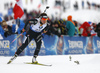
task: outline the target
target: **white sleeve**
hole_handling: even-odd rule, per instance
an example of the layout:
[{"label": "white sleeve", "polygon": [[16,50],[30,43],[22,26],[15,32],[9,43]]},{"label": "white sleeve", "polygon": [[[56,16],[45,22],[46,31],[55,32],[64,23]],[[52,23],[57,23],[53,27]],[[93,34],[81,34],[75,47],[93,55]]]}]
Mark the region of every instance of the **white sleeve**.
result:
[{"label": "white sleeve", "polygon": [[3,39],[2,35],[0,33],[0,39]]},{"label": "white sleeve", "polygon": [[81,35],[82,34],[84,29],[82,27],[80,30]]}]

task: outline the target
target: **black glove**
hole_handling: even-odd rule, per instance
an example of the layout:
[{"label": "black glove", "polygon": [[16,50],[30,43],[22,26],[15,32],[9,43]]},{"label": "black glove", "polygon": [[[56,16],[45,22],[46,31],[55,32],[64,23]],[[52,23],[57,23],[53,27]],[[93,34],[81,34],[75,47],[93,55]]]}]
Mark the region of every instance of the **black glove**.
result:
[{"label": "black glove", "polygon": [[12,34],[10,31],[6,31],[4,34],[5,38],[6,37]]},{"label": "black glove", "polygon": [[58,34],[58,37],[61,37],[61,34]]},{"label": "black glove", "polygon": [[24,28],[19,32],[24,33],[25,31],[25,29]]},{"label": "black glove", "polygon": [[81,34],[78,35],[81,37]]},{"label": "black glove", "polygon": [[20,32],[23,33],[22,29]]},{"label": "black glove", "polygon": [[90,32],[89,34],[88,32],[88,36],[91,36]]},{"label": "black glove", "polygon": [[6,33],[5,31],[4,36],[7,37],[7,32]]}]

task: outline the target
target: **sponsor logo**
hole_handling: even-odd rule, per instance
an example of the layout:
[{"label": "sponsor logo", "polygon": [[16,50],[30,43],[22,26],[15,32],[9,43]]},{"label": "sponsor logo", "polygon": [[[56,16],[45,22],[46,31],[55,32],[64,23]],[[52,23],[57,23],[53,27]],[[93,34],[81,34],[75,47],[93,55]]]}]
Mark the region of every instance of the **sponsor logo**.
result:
[{"label": "sponsor logo", "polygon": [[10,43],[9,40],[2,40],[4,41],[0,41],[0,49],[5,49],[9,48],[10,50],[10,45],[9,47]]},{"label": "sponsor logo", "polygon": [[83,42],[81,41],[72,41],[68,40],[69,46],[70,49],[77,48],[83,48]]},{"label": "sponsor logo", "polygon": [[97,42],[97,47],[100,48],[100,41],[98,39]]},{"label": "sponsor logo", "polygon": [[82,50],[69,50],[68,53],[71,54],[77,54],[82,53]]},{"label": "sponsor logo", "polygon": [[6,55],[4,54],[9,55],[10,53],[10,51],[2,51],[4,50],[0,51],[0,55]]},{"label": "sponsor logo", "polygon": [[[36,44],[34,40],[32,40],[28,46],[31,50],[32,49],[36,48]],[[45,48],[44,41],[42,39],[42,43],[41,48]]]}]

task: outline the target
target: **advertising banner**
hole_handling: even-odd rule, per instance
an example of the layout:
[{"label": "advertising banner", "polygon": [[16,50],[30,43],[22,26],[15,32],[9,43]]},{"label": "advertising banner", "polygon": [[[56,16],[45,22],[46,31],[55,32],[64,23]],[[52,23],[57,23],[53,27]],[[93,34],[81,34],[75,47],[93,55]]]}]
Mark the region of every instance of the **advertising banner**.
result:
[{"label": "advertising banner", "polygon": [[[44,37],[46,38],[43,38],[41,48],[39,54],[40,55],[56,55],[56,50],[57,40],[57,36],[51,36],[45,35]],[[27,53],[26,54],[30,56],[33,56],[34,52],[36,48],[36,44],[34,40],[34,38],[27,47],[27,51],[26,49]]]},{"label": "advertising banner", "polygon": [[[76,36],[72,37],[66,36],[59,37],[55,35],[53,36],[44,35],[44,39],[43,37],[42,42],[41,48],[39,54],[40,55],[61,55],[76,54],[89,54],[100,53],[100,37],[95,36],[93,37],[82,37]],[[6,37],[8,38],[3,37],[3,39],[0,39],[0,56],[13,56],[15,53],[18,47],[19,48],[21,46],[25,38],[25,36],[23,35],[17,38],[18,35],[12,35],[10,36]],[[36,44],[34,40],[34,38],[29,44],[23,51],[24,52],[21,52],[20,56],[28,55],[29,56],[33,56],[34,52],[36,48]],[[15,39],[16,39],[12,44],[11,42]]]},{"label": "advertising banner", "polygon": [[86,53],[86,49],[88,42],[88,38],[86,37],[77,37],[79,36],[75,37],[72,37],[64,36],[64,47],[63,54],[85,54]]},{"label": "advertising banner", "polygon": [[10,43],[18,36],[16,35],[10,35],[12,36],[8,36],[6,39],[5,36],[3,40],[2,38],[0,41],[0,56],[13,56],[16,50],[17,46],[17,41],[15,40],[11,45]]},{"label": "advertising banner", "polygon": [[33,56],[36,46],[34,39],[29,43],[29,44],[26,49],[26,51],[25,55],[32,56]]},{"label": "advertising banner", "polygon": [[[23,35],[22,35],[18,38],[17,39],[17,49],[21,46],[24,40],[25,36]],[[25,54],[25,50],[27,49],[23,50],[20,54],[20,56],[24,56]],[[19,36],[21,34],[16,35]]]},{"label": "advertising banner", "polygon": [[59,38],[58,37],[58,36],[53,35],[55,36],[51,36],[45,35],[43,41],[44,46],[43,44],[42,46],[42,50],[44,47],[45,53],[45,55],[56,55],[57,53],[57,43]]},{"label": "advertising banner", "polygon": [[88,41],[86,49],[86,54],[93,54],[94,53],[93,49],[93,45],[91,44],[93,44],[92,40],[93,42],[93,37],[87,37],[88,39]]},{"label": "advertising banner", "polygon": [[57,40],[56,53],[57,51],[56,55],[62,55],[63,54],[64,46],[64,40],[63,35],[61,38],[60,36]]},{"label": "advertising banner", "polygon": [[100,53],[100,37],[94,36],[93,39],[93,44],[92,44],[94,49],[94,53]]}]

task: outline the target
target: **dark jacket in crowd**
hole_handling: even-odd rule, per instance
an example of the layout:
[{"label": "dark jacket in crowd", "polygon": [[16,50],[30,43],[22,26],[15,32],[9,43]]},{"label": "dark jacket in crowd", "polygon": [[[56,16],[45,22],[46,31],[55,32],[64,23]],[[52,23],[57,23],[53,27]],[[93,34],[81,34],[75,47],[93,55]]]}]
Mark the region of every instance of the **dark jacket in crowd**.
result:
[{"label": "dark jacket in crowd", "polygon": [[95,32],[97,32],[97,36],[100,37],[100,22],[96,27],[96,28]]}]

